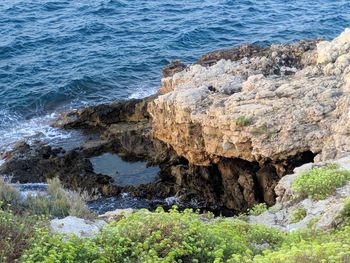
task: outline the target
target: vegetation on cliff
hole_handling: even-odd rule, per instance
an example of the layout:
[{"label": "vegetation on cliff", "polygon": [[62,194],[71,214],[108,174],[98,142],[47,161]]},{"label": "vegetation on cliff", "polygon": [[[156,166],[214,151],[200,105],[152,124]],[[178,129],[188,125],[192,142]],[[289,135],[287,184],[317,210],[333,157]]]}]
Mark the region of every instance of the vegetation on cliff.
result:
[{"label": "vegetation on cliff", "polygon": [[293,190],[302,198],[308,197],[316,200],[320,200],[324,199],[335,192],[337,188],[343,186],[350,178],[350,172],[346,170],[340,168],[335,164],[329,164],[322,167],[312,169],[312,170],[302,173],[300,177],[296,179],[293,185]]},{"label": "vegetation on cliff", "polygon": [[[86,216],[86,208],[80,199],[73,207],[70,200],[72,193],[63,190],[58,180],[50,180],[48,195],[30,197],[25,201],[16,190],[1,180],[1,197],[0,228],[2,236],[0,243],[0,252],[1,262],[82,262],[268,262],[293,262],[297,261],[312,262],[320,262],[324,259],[333,258],[333,262],[345,262],[350,259],[349,247],[350,243],[347,237],[350,233],[350,227],[344,226],[339,230],[328,233],[319,232],[309,229],[301,232],[289,233],[257,224],[250,224],[237,219],[214,218],[212,214],[201,214],[188,210],[180,212],[175,208],[167,212],[162,209],[158,209],[154,212],[143,210],[138,211],[118,221],[112,222],[105,226],[102,232],[92,238],[79,238],[75,236],[66,236],[50,233],[47,224],[49,218],[55,216],[61,217],[71,214]],[[342,216],[348,217],[345,210]]]},{"label": "vegetation on cliff", "polygon": [[[257,224],[250,224],[237,218],[216,218],[211,214],[200,214],[191,210],[179,211],[175,208],[168,211],[158,208],[154,213],[147,210],[139,210],[107,224],[100,233],[93,237],[81,238],[73,235],[69,236],[51,233],[48,226],[49,219],[56,216],[61,217],[71,214],[92,219],[81,197],[72,199],[72,195],[80,196],[76,193],[68,192],[62,188],[59,181],[55,179],[50,181],[49,193],[24,200],[17,191],[5,182],[1,180],[0,211],[0,262],[183,262],[350,262],[350,240],[349,199],[345,199],[344,209],[339,215],[344,223],[336,229],[328,231],[316,230],[311,224],[305,229],[292,232],[288,232]],[[266,211],[266,204],[255,206],[249,213]],[[320,169],[334,171],[335,167],[328,166]],[[300,218],[301,211],[297,211],[295,217]]]},{"label": "vegetation on cliff", "polygon": [[[12,244],[18,244],[24,247],[29,244],[19,259],[20,262],[175,262],[350,262],[350,241],[348,237],[350,233],[350,227],[346,224],[339,229],[328,232],[315,231],[310,228],[305,230],[291,233],[281,231],[261,225],[252,225],[236,219],[213,219],[211,215],[201,215],[190,210],[180,212],[174,209],[168,212],[159,209],[155,212],[141,210],[116,222],[109,223],[96,237],[90,238],[66,237],[62,235],[52,235],[45,226],[35,223],[31,224],[30,218],[26,219],[25,227],[21,228],[22,242],[18,243],[8,238],[3,239],[1,249],[12,248]],[[1,227],[21,224],[21,216],[15,216],[8,212],[1,211],[0,216]],[[23,250],[18,250],[16,256]]]}]

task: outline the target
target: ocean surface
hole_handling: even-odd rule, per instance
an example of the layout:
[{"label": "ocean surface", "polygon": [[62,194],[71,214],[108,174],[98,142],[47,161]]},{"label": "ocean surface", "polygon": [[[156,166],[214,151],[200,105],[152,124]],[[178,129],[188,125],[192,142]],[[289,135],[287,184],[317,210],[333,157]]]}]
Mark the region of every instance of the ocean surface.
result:
[{"label": "ocean surface", "polygon": [[50,141],[64,141],[72,137],[71,133],[59,131],[50,127],[49,123],[59,111],[123,98],[142,97],[150,94],[158,89],[161,77],[161,69],[171,60],[178,58],[185,62],[192,62],[205,52],[221,48],[235,46],[244,43],[255,43],[263,45],[291,42],[302,39],[322,37],[328,39],[333,38],[350,25],[350,1],[312,0],[287,1],[283,0],[252,1],[246,0],[194,0],[190,1],[148,0],[56,0],[0,0],[0,152],[20,138],[38,138]]}]

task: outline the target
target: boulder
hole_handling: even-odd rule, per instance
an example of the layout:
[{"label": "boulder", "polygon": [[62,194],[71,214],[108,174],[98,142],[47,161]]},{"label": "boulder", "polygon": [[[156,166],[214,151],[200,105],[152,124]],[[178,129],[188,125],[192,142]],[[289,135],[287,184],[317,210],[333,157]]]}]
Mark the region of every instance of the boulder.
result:
[{"label": "boulder", "polygon": [[92,237],[99,233],[100,231],[106,223],[105,221],[101,220],[90,221],[72,216],[68,216],[68,217],[61,219],[54,219],[50,221],[50,229],[51,233],[58,234],[62,234],[70,236],[71,235],[75,235],[78,237]]}]

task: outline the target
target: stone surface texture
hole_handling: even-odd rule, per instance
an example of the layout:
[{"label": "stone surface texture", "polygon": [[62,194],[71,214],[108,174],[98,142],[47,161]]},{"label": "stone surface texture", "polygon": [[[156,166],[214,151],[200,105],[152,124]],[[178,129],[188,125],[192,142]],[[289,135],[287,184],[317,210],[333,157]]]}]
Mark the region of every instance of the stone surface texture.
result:
[{"label": "stone surface texture", "polygon": [[92,237],[96,235],[103,227],[106,223],[105,221],[101,220],[90,221],[79,218],[72,216],[68,216],[68,217],[61,219],[55,219],[51,220],[50,225],[50,229],[51,233],[54,233],[68,235],[75,235],[79,237]]}]

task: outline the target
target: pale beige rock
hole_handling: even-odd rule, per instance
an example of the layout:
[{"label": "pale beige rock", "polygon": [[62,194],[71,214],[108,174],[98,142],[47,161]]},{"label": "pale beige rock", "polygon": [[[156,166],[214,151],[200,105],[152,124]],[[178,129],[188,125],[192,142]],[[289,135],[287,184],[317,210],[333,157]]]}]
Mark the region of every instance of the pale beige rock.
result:
[{"label": "pale beige rock", "polygon": [[317,62],[318,63],[324,64],[336,62],[337,58],[346,53],[350,50],[350,30],[348,27],[344,32],[332,41],[323,41],[319,43],[317,47],[318,51],[318,55]]},{"label": "pale beige rock", "polygon": [[75,235],[78,237],[92,237],[99,233],[100,231],[106,223],[105,221],[101,220],[93,220],[93,221],[75,217],[73,216],[69,216],[62,219],[54,219],[50,221],[50,229],[51,233],[67,235],[68,236]]},{"label": "pale beige rock", "polygon": [[114,221],[118,221],[123,218],[126,217],[130,216],[133,212],[134,210],[131,208],[127,208],[125,209],[115,209],[117,210],[107,212],[101,215],[99,215],[99,218],[107,221],[108,222]]},{"label": "pale beige rock", "polygon": [[[332,41],[319,43],[316,50],[307,51],[301,55],[301,69],[279,65],[276,61],[283,59],[283,55],[275,57],[287,48],[283,46],[273,46],[269,56],[257,56],[234,61],[222,60],[211,66],[192,65],[168,78],[162,80],[167,87],[167,93],[158,97],[148,108],[153,121],[152,125],[154,136],[172,146],[178,154],[184,156],[193,164],[206,165],[217,161],[220,157],[233,158],[241,158],[249,161],[282,160],[308,150],[318,155],[315,161],[320,161],[342,157],[345,152],[350,150],[350,57],[347,53],[350,49],[350,29],[346,29],[339,37]],[[250,124],[242,127],[236,124],[236,120],[243,116],[250,120]]]}]

